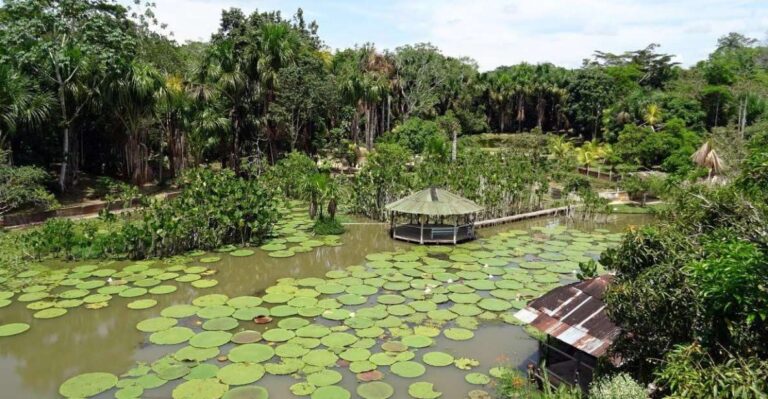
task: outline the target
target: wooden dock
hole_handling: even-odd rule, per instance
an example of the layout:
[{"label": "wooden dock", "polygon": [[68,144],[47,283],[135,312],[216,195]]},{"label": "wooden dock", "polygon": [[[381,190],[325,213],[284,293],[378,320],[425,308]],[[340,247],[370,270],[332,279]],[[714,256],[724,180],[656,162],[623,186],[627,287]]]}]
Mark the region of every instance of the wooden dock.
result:
[{"label": "wooden dock", "polygon": [[522,220],[543,216],[552,216],[561,214],[566,215],[574,206],[563,206],[565,207],[552,208],[520,214],[512,215],[494,219],[482,220],[475,222],[475,228],[489,227],[512,222]]}]

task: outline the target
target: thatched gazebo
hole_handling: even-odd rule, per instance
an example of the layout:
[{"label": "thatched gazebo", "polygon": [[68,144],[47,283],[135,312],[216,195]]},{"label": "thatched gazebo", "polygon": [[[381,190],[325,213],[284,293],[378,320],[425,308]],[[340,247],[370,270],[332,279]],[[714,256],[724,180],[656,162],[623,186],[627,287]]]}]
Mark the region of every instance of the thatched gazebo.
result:
[{"label": "thatched gazebo", "polygon": [[385,208],[389,213],[391,224],[391,234],[394,239],[422,244],[455,244],[475,239],[474,223],[478,212],[482,211],[482,207],[471,201],[442,189],[430,188],[415,193],[389,204]]}]

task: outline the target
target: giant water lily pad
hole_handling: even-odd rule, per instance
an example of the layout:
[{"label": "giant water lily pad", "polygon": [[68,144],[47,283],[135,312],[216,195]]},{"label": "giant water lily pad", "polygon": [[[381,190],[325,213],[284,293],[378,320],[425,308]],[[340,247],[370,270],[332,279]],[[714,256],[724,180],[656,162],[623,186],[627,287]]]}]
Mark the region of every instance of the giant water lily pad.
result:
[{"label": "giant water lily pad", "polygon": [[237,319],[230,317],[222,317],[220,318],[211,319],[202,324],[202,329],[210,331],[224,331],[231,330],[239,326],[239,322]]},{"label": "giant water lily pad", "polygon": [[168,329],[175,326],[178,322],[176,319],[163,317],[156,317],[140,321],[136,326],[139,331],[150,333],[151,332],[156,332]]},{"label": "giant water lily pad", "polygon": [[337,347],[343,347],[348,346],[352,344],[358,340],[354,335],[342,332],[335,332],[321,338],[321,343],[326,346],[334,348]]},{"label": "giant water lily pad", "polygon": [[205,288],[210,288],[215,286],[218,285],[218,281],[214,279],[200,279],[202,280],[197,280],[190,283],[193,287],[198,288],[204,289]]},{"label": "giant water lily pad", "polygon": [[243,387],[238,387],[230,390],[224,395],[222,399],[269,399],[269,394],[267,389],[259,386],[245,386]]},{"label": "giant water lily pad", "polygon": [[254,343],[252,344],[247,344],[236,347],[231,350],[228,355],[229,360],[233,362],[241,362],[260,363],[271,359],[275,354],[274,349],[267,345]]},{"label": "giant water lily pad", "polygon": [[245,330],[237,333],[231,338],[231,341],[238,344],[245,344],[257,342],[261,340],[262,336],[260,332],[256,331],[249,330]]},{"label": "giant water lily pad", "polygon": [[186,380],[215,378],[217,374],[219,369],[217,365],[205,363],[202,363],[190,369],[190,373],[183,377]]},{"label": "giant water lily pad", "polygon": [[8,324],[0,325],[0,337],[6,337],[20,334],[30,329],[30,325],[25,323],[10,323]]},{"label": "giant water lily pad", "polygon": [[210,378],[212,379],[198,379],[190,380],[181,384],[174,389],[172,393],[173,399],[219,399],[227,392],[228,386],[220,382],[216,379]]},{"label": "giant water lily pad", "polygon": [[444,335],[448,338],[452,340],[461,341],[468,340],[474,337],[474,333],[470,330],[462,328],[449,328],[444,331]]},{"label": "giant water lily pad", "polygon": [[138,300],[128,303],[127,306],[129,309],[138,310],[147,309],[153,307],[157,304],[157,301],[152,299],[144,299],[142,300]]},{"label": "giant water lily pad", "polygon": [[275,350],[276,355],[282,358],[297,358],[302,356],[308,353],[310,349],[298,344],[294,343],[288,343],[277,346]]},{"label": "giant water lily pad", "polygon": [[61,308],[49,308],[36,312],[33,316],[34,318],[41,319],[49,319],[58,317],[62,316],[68,312],[67,309]]},{"label": "giant water lily pad", "polygon": [[189,339],[189,345],[199,348],[210,348],[222,346],[230,341],[232,337],[231,333],[223,331],[204,331],[197,334]]},{"label": "giant water lily pad", "polygon": [[339,354],[339,357],[347,361],[353,362],[358,361],[368,360],[370,358],[371,354],[369,350],[364,348],[350,348]]},{"label": "giant water lily pad", "polygon": [[345,389],[337,386],[328,386],[324,387],[321,387],[314,391],[311,396],[311,399],[348,399],[351,397],[351,393]]},{"label": "giant water lily pad", "polygon": [[261,298],[253,296],[242,296],[229,299],[226,303],[227,305],[238,309],[244,308],[255,307],[260,306],[263,302]]},{"label": "giant water lily pad", "polygon": [[314,392],[317,388],[317,387],[307,382],[301,382],[292,385],[289,389],[294,395],[299,396],[307,396]]},{"label": "giant water lily pad", "polygon": [[262,338],[267,341],[276,342],[284,342],[289,340],[296,336],[293,331],[279,328],[268,330],[262,334]]},{"label": "giant water lily pad", "polygon": [[182,343],[187,341],[195,335],[194,331],[186,327],[171,327],[171,328],[154,333],[149,337],[149,341],[154,344],[161,345],[173,345]]},{"label": "giant water lily pad", "polygon": [[136,287],[131,287],[133,288],[128,288],[123,290],[118,294],[120,297],[127,298],[131,298],[141,296],[147,294],[148,290],[146,288]]},{"label": "giant water lily pad", "polygon": [[245,257],[253,255],[255,253],[253,250],[247,249],[238,249],[240,250],[236,250],[229,253],[231,256],[238,257]]},{"label": "giant water lily pad", "polygon": [[338,356],[334,353],[328,350],[322,349],[316,349],[311,351],[302,357],[302,360],[307,364],[320,367],[328,367],[336,363]]},{"label": "giant water lily pad", "polygon": [[307,382],[311,384],[316,387],[330,386],[338,383],[342,380],[342,376],[339,372],[332,370],[328,369],[313,373],[307,376]]},{"label": "giant water lily pad", "polygon": [[152,370],[162,379],[169,381],[175,380],[183,377],[189,374],[190,369],[186,364],[171,357],[164,357],[152,364]]},{"label": "giant water lily pad", "polygon": [[359,361],[354,361],[349,364],[349,370],[354,373],[361,373],[375,370],[378,366],[376,364],[368,360],[363,360]]},{"label": "giant water lily pad", "polygon": [[359,384],[356,390],[358,395],[364,399],[386,399],[391,397],[394,393],[394,388],[390,385],[384,382],[378,381]]},{"label": "giant water lily pad", "polygon": [[97,373],[87,373],[76,376],[65,381],[59,388],[59,394],[67,398],[87,398],[95,396],[112,388],[117,384],[119,378],[114,375],[109,373],[95,372]]},{"label": "giant water lily pad", "polygon": [[208,306],[201,309],[197,312],[197,316],[204,319],[212,319],[231,316],[235,312],[235,308],[229,306],[223,305],[215,305],[211,306]]},{"label": "giant water lily pad", "polygon": [[193,306],[204,307],[220,305],[224,305],[229,299],[229,297],[223,294],[210,294],[195,298],[192,302]]},{"label": "giant water lily pad", "polygon": [[411,336],[406,336],[402,338],[401,342],[406,345],[413,348],[424,348],[432,345],[433,343],[432,338],[426,336],[420,335],[409,335]]},{"label": "giant water lily pad", "polygon": [[234,363],[221,368],[218,372],[217,376],[221,382],[230,385],[246,385],[257,381],[261,379],[265,372],[264,366],[254,363]]},{"label": "giant water lily pad", "polygon": [[209,348],[199,348],[188,346],[183,348],[176,352],[173,356],[176,360],[183,361],[189,361],[200,362],[208,360],[213,358],[219,355],[220,351],[217,347]]},{"label": "giant water lily pad", "polygon": [[496,312],[505,311],[511,308],[511,304],[507,301],[495,298],[485,298],[478,302],[477,306],[483,309]]},{"label": "giant water lily pad", "polygon": [[199,307],[193,305],[183,304],[178,305],[174,305],[166,308],[161,311],[161,315],[164,317],[175,318],[184,318],[192,316],[196,314],[200,309]]},{"label": "giant water lily pad", "polygon": [[420,376],[424,374],[426,370],[424,366],[418,363],[411,361],[403,361],[392,364],[390,367],[390,371],[394,374],[406,378],[415,378]]},{"label": "giant water lily pad", "polygon": [[149,292],[150,294],[161,295],[169,294],[177,291],[177,287],[172,285],[160,285],[150,289]]},{"label": "giant water lily pad", "polygon": [[417,382],[410,385],[408,391],[409,395],[413,398],[418,399],[435,399],[440,397],[443,394],[434,390],[434,384],[427,382]]},{"label": "giant water lily pad", "polygon": [[475,385],[485,385],[489,383],[490,383],[490,377],[486,375],[481,373],[473,372],[474,373],[470,373],[465,376],[465,380],[469,383]]},{"label": "giant water lily pad", "polygon": [[442,352],[430,352],[423,355],[422,360],[425,364],[432,366],[441,367],[452,365],[454,361],[454,357],[452,355]]}]

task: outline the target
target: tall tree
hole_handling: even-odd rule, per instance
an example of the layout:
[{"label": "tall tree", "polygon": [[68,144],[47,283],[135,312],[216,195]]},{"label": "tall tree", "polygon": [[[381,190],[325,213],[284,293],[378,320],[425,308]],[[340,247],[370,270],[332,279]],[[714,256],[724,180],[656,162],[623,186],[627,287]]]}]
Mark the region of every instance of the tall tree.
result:
[{"label": "tall tree", "polygon": [[40,91],[33,81],[7,65],[0,64],[0,154],[6,149],[10,135],[16,130],[18,124],[24,123],[38,125],[44,122],[49,116],[53,100],[48,93]]},{"label": "tall tree", "polygon": [[101,87],[109,80],[124,73],[129,65],[135,43],[135,25],[126,17],[126,8],[107,0],[7,0],[0,11],[0,46],[3,50],[1,62],[15,64],[22,70],[34,74],[55,96],[57,104],[62,156],[59,177],[59,186],[62,191],[67,189],[73,176],[71,150],[73,129],[78,118],[89,103],[95,100]]}]

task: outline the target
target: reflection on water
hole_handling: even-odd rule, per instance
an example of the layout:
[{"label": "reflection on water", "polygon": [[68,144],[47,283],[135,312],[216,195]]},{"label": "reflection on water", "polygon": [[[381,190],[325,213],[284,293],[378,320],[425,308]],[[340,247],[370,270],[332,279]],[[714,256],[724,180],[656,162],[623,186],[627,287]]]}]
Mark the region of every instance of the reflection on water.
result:
[{"label": "reflection on water", "polygon": [[[31,330],[18,336],[3,338],[0,342],[0,398],[56,398],[58,387],[67,378],[84,372],[105,371],[120,374],[133,366],[136,361],[152,361],[183,346],[147,346],[147,335],[135,329],[136,322],[158,315],[161,309],[176,303],[190,303],[193,298],[206,293],[223,293],[233,297],[243,295],[259,295],[279,278],[322,276],[328,271],[362,263],[366,254],[405,248],[411,245],[390,240],[384,224],[361,224],[350,226],[343,238],[344,245],[337,247],[322,247],[307,253],[300,253],[290,258],[272,258],[260,250],[253,256],[242,258],[224,256],[222,261],[211,266],[219,271],[215,277],[220,283],[214,288],[198,290],[186,284],[179,284],[176,293],[154,296],[159,305],[147,310],[129,310],[125,305],[133,299],[114,297],[109,307],[101,310],[73,309],[65,316],[49,320],[36,320],[31,317],[32,312],[24,308],[25,304],[16,302],[0,311],[0,323],[25,322],[33,325]],[[479,329],[472,341],[459,342],[437,337],[435,349],[479,360],[483,371],[501,362],[513,365],[524,365],[528,359],[535,359],[538,344],[526,335],[521,328],[499,323],[489,323]],[[519,229],[556,223],[571,223],[572,227],[587,231],[598,227],[619,232],[628,225],[639,225],[647,222],[650,217],[643,215],[620,215],[607,224],[572,223],[562,219],[536,219],[480,230],[480,236],[490,236],[504,230]],[[438,382],[442,392],[466,391],[462,370],[447,368],[429,368],[422,380]],[[266,375],[259,383],[274,392],[286,392],[294,380]],[[174,383],[150,392],[143,397],[169,397]],[[385,380],[397,388],[413,382],[388,374]],[[342,385],[353,390],[357,382],[346,373]]]}]

